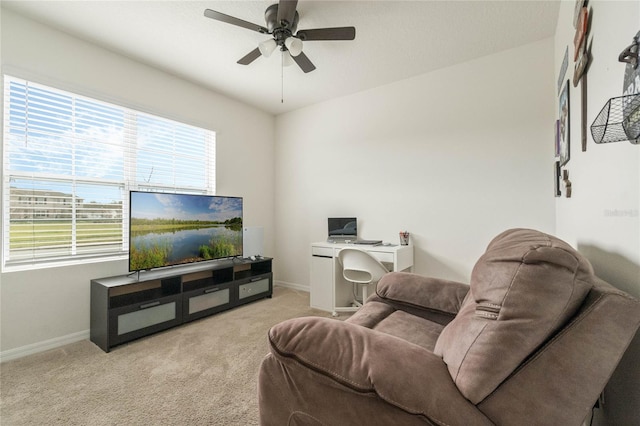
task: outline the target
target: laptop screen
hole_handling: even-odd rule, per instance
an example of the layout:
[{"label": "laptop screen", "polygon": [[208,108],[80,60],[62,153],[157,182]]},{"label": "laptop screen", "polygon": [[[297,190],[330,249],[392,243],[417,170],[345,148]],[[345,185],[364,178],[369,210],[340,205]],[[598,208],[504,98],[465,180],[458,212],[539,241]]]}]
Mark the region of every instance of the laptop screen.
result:
[{"label": "laptop screen", "polygon": [[342,236],[353,237],[357,237],[357,220],[354,216],[350,218],[328,218],[328,233],[329,237],[338,237]]}]

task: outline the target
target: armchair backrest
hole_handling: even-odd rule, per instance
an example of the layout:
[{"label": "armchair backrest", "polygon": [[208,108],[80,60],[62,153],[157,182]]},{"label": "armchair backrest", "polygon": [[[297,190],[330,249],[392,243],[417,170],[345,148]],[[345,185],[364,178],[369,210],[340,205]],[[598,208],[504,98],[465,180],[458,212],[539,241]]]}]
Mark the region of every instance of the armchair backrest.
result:
[{"label": "armchair backrest", "polygon": [[438,339],[434,351],[443,358],[455,383],[462,394],[473,403],[477,404],[486,398],[536,350],[540,347],[577,312],[596,280],[590,263],[566,243],[554,237],[537,231],[522,229],[513,229],[504,232],[493,239],[485,252],[475,265],[472,273],[469,292],[455,319],[445,327]]},{"label": "armchair backrest", "polygon": [[[496,424],[541,424],[576,425],[581,424],[609,380],[640,324],[640,301],[602,281],[598,279],[575,316],[544,345],[531,356],[493,392],[479,404],[478,408]],[[534,422],[530,419],[546,419]]]}]

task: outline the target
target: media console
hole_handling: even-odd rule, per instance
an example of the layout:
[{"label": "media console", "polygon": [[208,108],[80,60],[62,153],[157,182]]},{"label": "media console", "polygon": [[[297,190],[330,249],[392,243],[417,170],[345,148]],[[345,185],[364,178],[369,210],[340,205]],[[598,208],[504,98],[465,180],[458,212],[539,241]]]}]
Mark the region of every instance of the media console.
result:
[{"label": "media console", "polygon": [[184,323],[229,309],[260,299],[273,296],[272,258],[261,258],[256,260],[226,260],[180,266],[145,272],[139,274],[117,276],[91,280],[90,329],[90,340],[106,352],[115,346]]}]

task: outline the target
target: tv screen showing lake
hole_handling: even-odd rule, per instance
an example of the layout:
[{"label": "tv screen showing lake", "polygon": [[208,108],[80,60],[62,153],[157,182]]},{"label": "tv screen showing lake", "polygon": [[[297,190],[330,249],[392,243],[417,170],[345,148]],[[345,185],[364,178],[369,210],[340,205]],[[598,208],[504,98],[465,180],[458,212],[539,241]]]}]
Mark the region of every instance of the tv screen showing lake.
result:
[{"label": "tv screen showing lake", "polygon": [[242,198],[230,197],[140,192],[131,191],[131,202],[129,266],[130,271],[149,269],[159,267],[242,255]]}]

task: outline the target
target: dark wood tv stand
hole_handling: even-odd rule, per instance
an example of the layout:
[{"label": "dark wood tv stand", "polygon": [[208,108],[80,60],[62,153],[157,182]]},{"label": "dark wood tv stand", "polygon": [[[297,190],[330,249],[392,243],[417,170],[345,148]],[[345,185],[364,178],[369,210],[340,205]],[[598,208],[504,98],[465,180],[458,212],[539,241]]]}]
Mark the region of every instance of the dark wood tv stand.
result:
[{"label": "dark wood tv stand", "polygon": [[241,259],[222,260],[185,265],[139,273],[91,280],[90,331],[90,340],[106,352],[115,346],[138,338],[260,299],[272,296],[273,287],[272,268],[272,259],[263,257],[255,260]]}]

